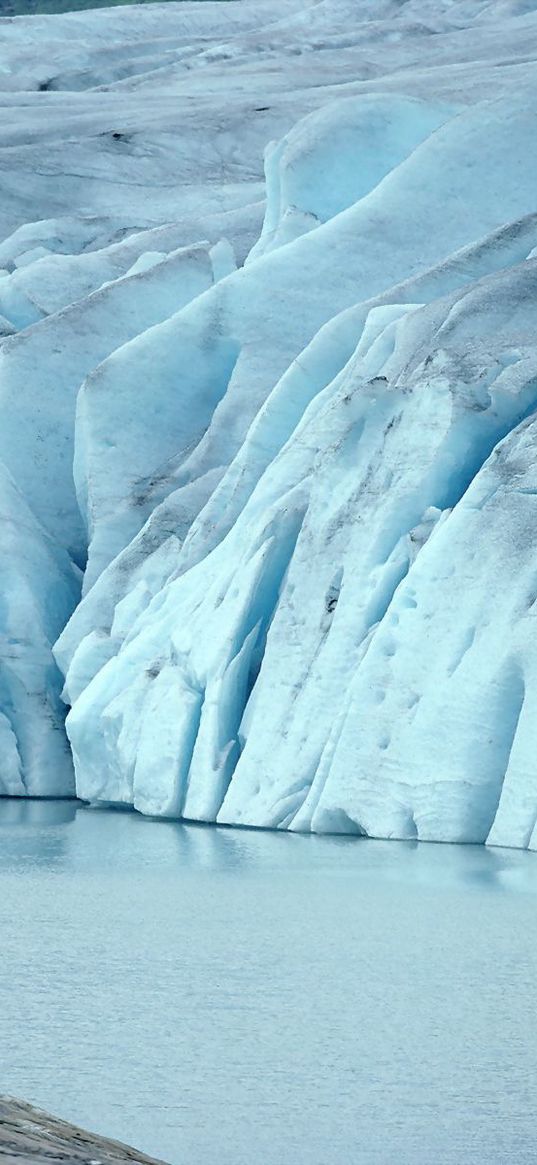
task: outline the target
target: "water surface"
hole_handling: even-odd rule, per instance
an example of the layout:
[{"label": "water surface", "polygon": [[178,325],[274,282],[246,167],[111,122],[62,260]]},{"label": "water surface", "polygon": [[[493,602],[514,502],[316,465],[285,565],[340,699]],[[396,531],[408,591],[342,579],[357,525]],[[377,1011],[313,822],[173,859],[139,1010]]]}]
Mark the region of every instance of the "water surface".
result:
[{"label": "water surface", "polygon": [[502,1165],[534,1163],[537,1157],[537,855],[513,851],[279,834],[150,821],[135,814],[77,808],[74,803],[0,801],[0,1091],[22,1096],[80,1124],[130,1142],[177,1165]]}]

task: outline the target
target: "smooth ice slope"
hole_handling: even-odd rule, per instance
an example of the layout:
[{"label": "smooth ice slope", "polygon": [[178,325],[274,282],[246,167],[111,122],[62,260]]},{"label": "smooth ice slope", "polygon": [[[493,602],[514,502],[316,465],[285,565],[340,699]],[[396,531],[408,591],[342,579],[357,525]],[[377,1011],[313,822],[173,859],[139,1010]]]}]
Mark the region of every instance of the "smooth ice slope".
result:
[{"label": "smooth ice slope", "polygon": [[337,101],[310,115],[300,122],[279,142],[270,143],[265,155],[267,207],[261,236],[249,258],[258,257],[295,238],[332,218],[368,193],[425,138],[455,111],[399,96],[379,94]]}]

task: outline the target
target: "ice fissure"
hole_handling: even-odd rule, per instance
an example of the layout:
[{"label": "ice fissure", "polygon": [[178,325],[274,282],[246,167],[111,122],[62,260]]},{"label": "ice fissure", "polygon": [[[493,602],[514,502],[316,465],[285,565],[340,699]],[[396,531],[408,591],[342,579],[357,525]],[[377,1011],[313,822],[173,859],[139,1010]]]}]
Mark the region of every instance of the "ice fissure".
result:
[{"label": "ice fissure", "polygon": [[[537,406],[536,8],[533,4],[386,0],[372,22],[366,0],[262,0],[196,5],[176,0],[164,29],[152,5],[85,14],[83,33],[60,14],[40,23],[0,21],[0,86],[13,100],[14,125],[0,130],[0,745],[0,795],[77,795],[91,802],[128,805],[147,814],[232,825],[537,848],[536,666]],[[27,37],[41,41],[46,69],[31,66]],[[98,21],[110,21],[114,49],[104,43]]]}]

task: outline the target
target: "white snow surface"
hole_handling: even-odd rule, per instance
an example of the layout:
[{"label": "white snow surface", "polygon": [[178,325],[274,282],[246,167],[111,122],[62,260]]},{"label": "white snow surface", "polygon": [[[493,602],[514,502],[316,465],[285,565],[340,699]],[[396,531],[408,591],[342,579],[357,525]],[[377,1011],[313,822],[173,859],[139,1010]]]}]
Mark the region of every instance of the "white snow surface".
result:
[{"label": "white snow surface", "polygon": [[537,848],[537,642],[532,641],[537,595],[537,156],[537,0],[226,0],[172,0],[154,5],[0,20],[0,522],[0,795],[77,795],[90,801],[131,805],[143,813],[234,825]]}]

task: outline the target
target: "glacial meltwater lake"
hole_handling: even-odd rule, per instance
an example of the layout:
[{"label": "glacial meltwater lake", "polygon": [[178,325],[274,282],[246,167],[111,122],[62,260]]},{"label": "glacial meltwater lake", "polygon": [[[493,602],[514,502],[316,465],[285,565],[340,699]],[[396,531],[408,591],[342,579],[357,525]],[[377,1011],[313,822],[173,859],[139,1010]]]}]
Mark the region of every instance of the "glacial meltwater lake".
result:
[{"label": "glacial meltwater lake", "polygon": [[537,853],[234,830],[147,820],[133,813],[91,810],[68,802],[0,801],[1,1091],[17,1095],[100,1132],[123,1139],[176,1165],[519,1165],[537,1160]]}]

